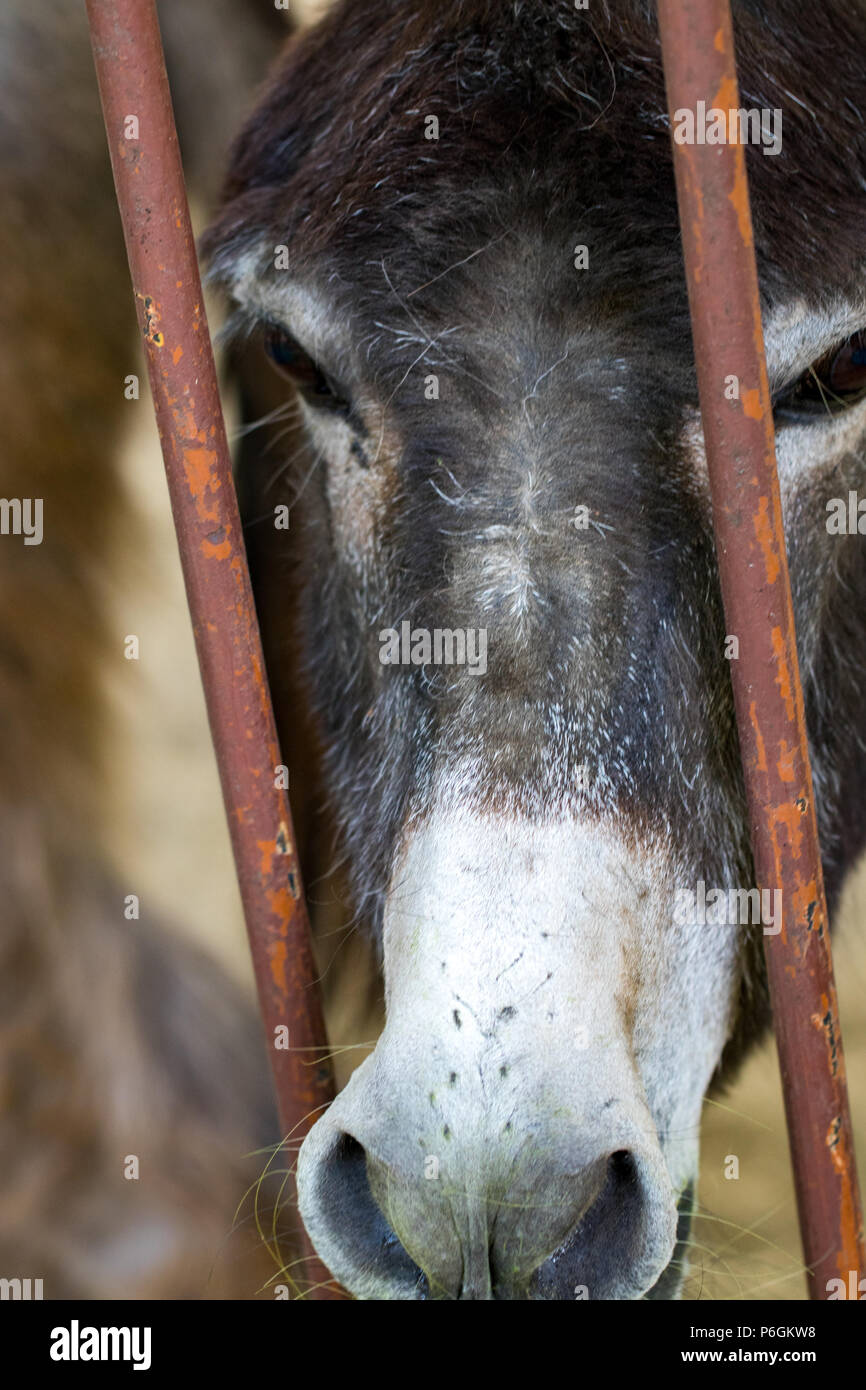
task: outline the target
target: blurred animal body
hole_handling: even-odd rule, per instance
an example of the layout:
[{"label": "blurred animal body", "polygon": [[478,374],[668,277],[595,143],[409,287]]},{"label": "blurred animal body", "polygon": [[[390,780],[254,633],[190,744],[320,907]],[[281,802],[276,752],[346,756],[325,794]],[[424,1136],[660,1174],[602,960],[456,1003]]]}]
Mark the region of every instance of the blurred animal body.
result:
[{"label": "blurred animal body", "polygon": [[[40,1277],[46,1298],[249,1296],[262,1283],[261,1270],[236,1253],[211,1273],[245,1189],[266,1162],[247,1155],[276,1136],[260,1027],[250,1005],[212,961],[146,913],[131,921],[102,855],[105,789],[119,770],[105,766],[103,672],[122,652],[122,637],[108,626],[112,569],[121,545],[135,544],[136,518],[120,483],[119,456],[125,428],[124,378],[135,358],[136,326],[83,5],[73,0],[47,5],[1,0],[0,22],[0,494],[4,498],[0,542],[0,1142],[0,1277]],[[170,0],[160,8],[189,182],[199,199],[212,199],[231,134],[285,32],[273,6],[244,0]]]}]

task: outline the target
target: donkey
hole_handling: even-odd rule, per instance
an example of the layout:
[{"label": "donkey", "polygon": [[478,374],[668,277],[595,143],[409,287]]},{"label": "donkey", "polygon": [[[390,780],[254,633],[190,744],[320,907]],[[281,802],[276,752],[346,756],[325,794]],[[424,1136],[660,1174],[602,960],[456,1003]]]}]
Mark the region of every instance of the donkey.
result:
[{"label": "donkey", "polygon": [[[46,1298],[253,1296],[273,1268],[256,1238],[227,1240],[243,1192],[261,1174],[262,1160],[247,1155],[275,1139],[276,1125],[260,1025],[246,996],[143,899],[140,921],[124,914],[124,896],[141,885],[118,880],[105,847],[112,784],[128,773],[106,756],[109,709],[103,678],[122,662],[114,591],[121,543],[141,553],[147,539],[118,469],[122,440],[134,413],[150,407],[124,399],[124,378],[139,367],[134,311],[83,4],[71,0],[35,7],[30,0],[3,0],[0,9],[0,409],[4,425],[0,457],[0,996],[0,1277],[4,1291],[36,1276]],[[161,19],[189,185],[198,201],[216,196],[226,149],[287,29],[272,5],[248,0],[164,0]],[[37,501],[44,520],[39,545],[18,533]],[[140,1164],[139,1181],[131,1180],[130,1157]]]},{"label": "donkey", "polygon": [[[296,411],[304,439],[275,482],[244,478],[274,519],[274,542],[285,560],[287,538],[302,568],[305,663],[358,916],[381,948],[387,1016],[380,1042],[307,1137],[298,1160],[299,1211],[319,1254],[356,1297],[392,1299],[675,1298],[682,1284],[705,1094],[724,1083],[769,1022],[760,923],[713,922],[674,906],[706,884],[745,895],[753,879],[716,564],[676,211],[668,119],[653,6],[643,0],[576,5],[538,0],[345,0],[289,50],[235,147],[220,215],[206,240],[214,278],[230,291],[238,340],[258,339],[284,378],[280,425]],[[782,113],[772,151],[747,150],[798,632],[831,911],[863,840],[866,737],[860,681],[866,649],[866,576],[859,535],[830,534],[826,504],[861,485],[866,457],[866,287],[864,276],[866,8],[859,0],[740,0],[734,6],[743,108]]]}]

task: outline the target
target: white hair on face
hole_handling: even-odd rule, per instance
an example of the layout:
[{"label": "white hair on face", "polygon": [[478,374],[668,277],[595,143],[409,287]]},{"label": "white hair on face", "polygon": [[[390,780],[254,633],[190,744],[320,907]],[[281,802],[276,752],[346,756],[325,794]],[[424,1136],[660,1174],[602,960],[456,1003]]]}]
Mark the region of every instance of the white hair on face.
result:
[{"label": "white hair on face", "polygon": [[817,306],[809,305],[804,299],[798,299],[775,309],[767,315],[764,325],[765,346],[771,389],[794,380],[813,363],[852,334],[866,326],[866,295],[850,300],[837,297]]}]

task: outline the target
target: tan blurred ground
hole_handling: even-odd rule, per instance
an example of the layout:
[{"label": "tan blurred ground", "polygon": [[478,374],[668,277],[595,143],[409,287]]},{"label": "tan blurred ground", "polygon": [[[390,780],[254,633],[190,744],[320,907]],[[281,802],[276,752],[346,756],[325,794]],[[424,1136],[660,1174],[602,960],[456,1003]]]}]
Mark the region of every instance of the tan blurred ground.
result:
[{"label": "tan blurred ground", "polygon": [[[779,1075],[773,1042],[748,1063],[736,1087],[724,1100],[727,1110],[710,1104],[705,1107],[700,1197],[703,1216],[695,1225],[694,1239],[707,1250],[696,1249],[686,1296],[707,1298],[802,1299],[805,1295]],[[835,960],[848,1075],[861,1182],[866,1178],[866,938],[863,925],[866,912],[866,865],[862,865],[849,884],[835,937]],[[726,1180],[723,1174],[727,1154],[739,1156],[739,1180]]]}]

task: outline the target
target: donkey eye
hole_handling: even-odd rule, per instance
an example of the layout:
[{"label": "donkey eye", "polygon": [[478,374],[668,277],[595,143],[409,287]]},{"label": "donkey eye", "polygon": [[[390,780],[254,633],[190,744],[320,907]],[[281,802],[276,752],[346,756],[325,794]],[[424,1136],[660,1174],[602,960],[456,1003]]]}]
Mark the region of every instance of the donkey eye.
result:
[{"label": "donkey eye", "polygon": [[804,418],[818,415],[839,414],[866,397],[866,329],[855,333],[845,342],[811,365],[792,386],[775,403],[775,413],[787,418]]},{"label": "donkey eye", "polygon": [[272,327],[267,329],[264,340],[265,351],[279,371],[293,382],[301,393],[314,405],[346,410],[348,406],[347,400],[336,385],[291,335],[279,328]]}]

